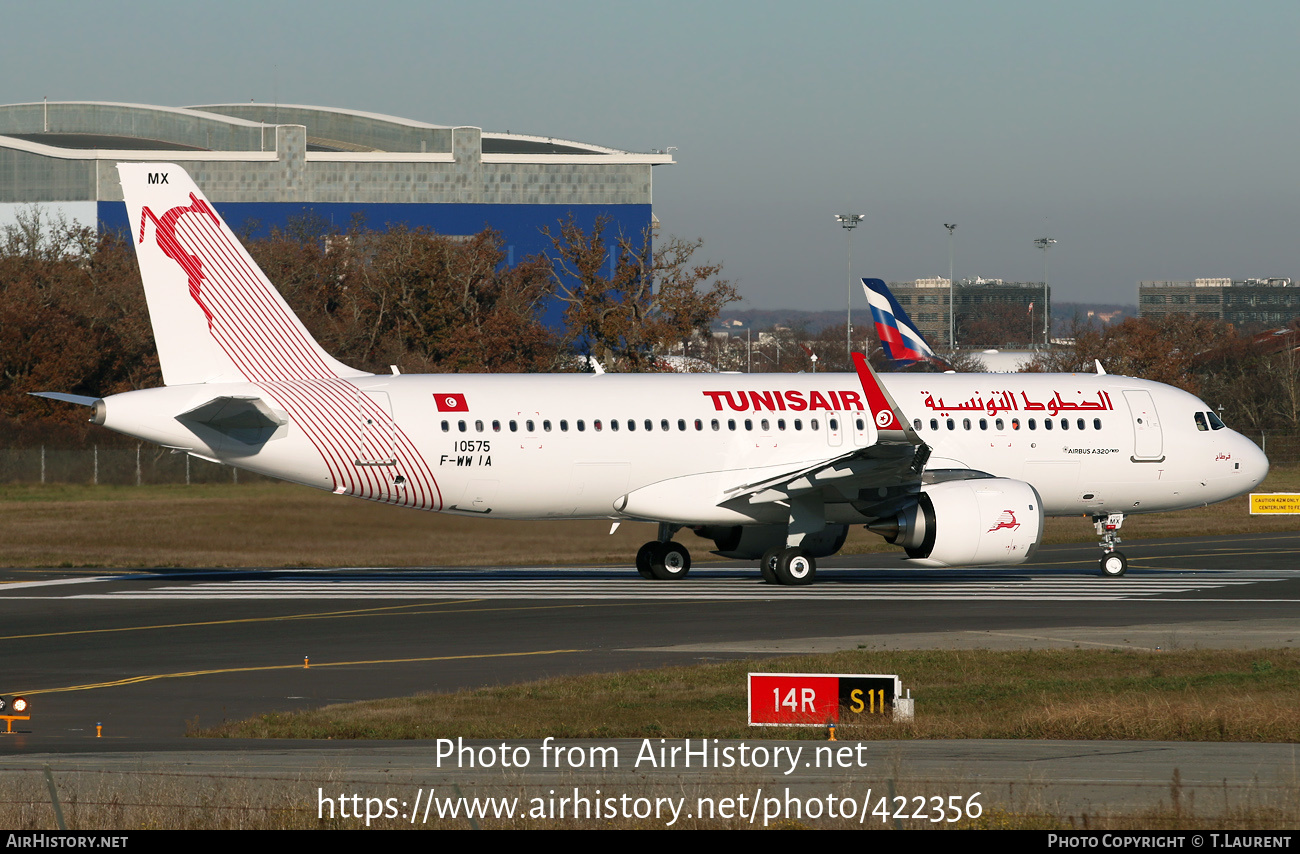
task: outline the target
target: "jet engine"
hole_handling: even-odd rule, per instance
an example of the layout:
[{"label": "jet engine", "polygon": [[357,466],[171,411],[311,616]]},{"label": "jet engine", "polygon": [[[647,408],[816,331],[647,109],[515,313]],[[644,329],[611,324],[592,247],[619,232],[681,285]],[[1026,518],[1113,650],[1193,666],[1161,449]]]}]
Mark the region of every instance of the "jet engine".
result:
[{"label": "jet engine", "polygon": [[[714,541],[716,547],[715,552],[724,557],[740,559],[760,559],[769,549],[785,547],[787,542],[787,525],[758,525],[754,526],[705,526],[695,530],[698,535]],[[815,534],[805,535],[800,545],[808,557],[819,558],[836,554],[844,544],[848,531],[848,525],[827,525],[823,530]]]},{"label": "jet engine", "polygon": [[891,519],[881,519],[867,526],[890,542],[903,546],[912,562],[924,566],[942,567],[961,566],[1007,566],[1021,564],[1032,557],[1042,539],[1044,517],[1041,498],[1033,486],[1025,482],[1002,478],[982,478],[924,485],[918,500]]}]

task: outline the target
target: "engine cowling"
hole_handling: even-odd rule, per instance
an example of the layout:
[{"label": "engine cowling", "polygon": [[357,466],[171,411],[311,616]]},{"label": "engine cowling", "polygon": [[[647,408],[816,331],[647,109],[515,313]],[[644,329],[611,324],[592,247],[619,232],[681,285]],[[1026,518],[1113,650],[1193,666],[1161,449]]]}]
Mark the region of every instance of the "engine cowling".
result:
[{"label": "engine cowling", "polygon": [[868,526],[891,542],[902,545],[914,564],[937,567],[970,566],[1007,566],[1021,564],[1032,557],[1042,539],[1044,518],[1041,498],[1033,486],[1025,482],[1003,478],[961,480],[923,486],[918,501],[891,520],[881,520]]},{"label": "engine cowling", "polygon": [[[700,536],[714,541],[716,553],[724,557],[739,559],[760,559],[769,549],[784,547],[787,541],[787,527],[783,525],[756,525],[752,526],[706,526],[695,531]],[[800,545],[807,555],[814,558],[826,557],[837,553],[847,539],[848,525],[827,525],[823,530],[815,534],[806,535]]]}]

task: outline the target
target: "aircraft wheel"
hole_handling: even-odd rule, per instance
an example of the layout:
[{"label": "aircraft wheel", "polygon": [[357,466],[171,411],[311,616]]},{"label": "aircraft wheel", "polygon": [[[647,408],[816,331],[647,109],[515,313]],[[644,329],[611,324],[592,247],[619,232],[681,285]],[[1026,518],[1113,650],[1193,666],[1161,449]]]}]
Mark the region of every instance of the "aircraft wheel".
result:
[{"label": "aircraft wheel", "polygon": [[814,559],[795,546],[779,551],[773,568],[779,584],[797,586],[812,584],[815,577],[816,567]]},{"label": "aircraft wheel", "polygon": [[1100,568],[1103,575],[1107,577],[1116,578],[1123,576],[1126,572],[1127,566],[1126,558],[1121,552],[1115,551],[1103,556],[1100,561]]},{"label": "aircraft wheel", "polygon": [[638,551],[636,557],[636,568],[641,577],[650,580],[656,579],[652,569],[652,561],[655,548],[660,544],[656,541],[651,541],[643,545]]},{"label": "aircraft wheel", "polygon": [[666,543],[657,543],[651,558],[651,570],[654,577],[659,580],[675,580],[683,578],[688,574],[691,565],[689,551],[678,543],[674,541]]},{"label": "aircraft wheel", "polygon": [[759,565],[762,576],[765,582],[772,584],[778,583],[775,567],[782,549],[778,548],[774,548],[768,550],[760,559]]}]

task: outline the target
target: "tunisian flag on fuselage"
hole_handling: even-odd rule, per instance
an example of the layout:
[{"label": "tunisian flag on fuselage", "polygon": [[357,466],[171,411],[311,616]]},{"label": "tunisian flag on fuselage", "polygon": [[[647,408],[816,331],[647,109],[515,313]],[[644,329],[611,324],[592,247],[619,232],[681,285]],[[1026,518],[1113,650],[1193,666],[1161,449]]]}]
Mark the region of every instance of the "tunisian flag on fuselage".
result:
[{"label": "tunisian flag on fuselage", "polygon": [[441,394],[434,394],[435,401],[439,412],[468,412],[468,406],[464,394],[458,393],[447,394],[446,392]]}]

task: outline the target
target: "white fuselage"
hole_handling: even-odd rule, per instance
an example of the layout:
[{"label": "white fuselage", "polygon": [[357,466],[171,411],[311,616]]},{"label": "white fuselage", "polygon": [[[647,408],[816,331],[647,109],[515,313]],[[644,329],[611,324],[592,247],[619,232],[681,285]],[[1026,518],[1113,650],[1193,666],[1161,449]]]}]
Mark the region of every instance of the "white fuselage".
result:
[{"label": "white fuselage", "polygon": [[[644,519],[689,525],[781,523],[789,512],[780,502],[739,506],[725,501],[729,490],[873,445],[878,439],[856,374],[577,375],[413,375],[257,383],[178,385],[106,398],[103,424],[124,433],[261,473],[343,494],[428,510],[517,519],[574,518]],[[1109,374],[890,374],[881,379],[920,438],[932,449],[926,469],[970,469],[1030,483],[1039,492],[1047,515],[1129,514],[1181,509],[1224,500],[1255,487],[1267,473],[1268,461],[1252,441],[1206,420],[1211,408],[1190,394],[1161,384]],[[267,440],[250,445],[175,418],[220,396],[261,399],[283,422]],[[825,505],[827,523],[867,522],[848,494]]]}]

